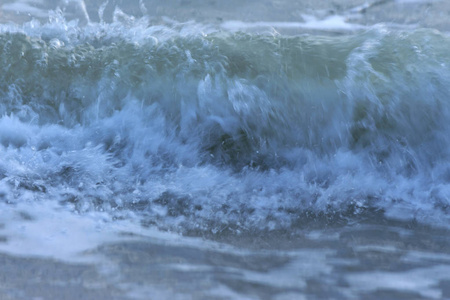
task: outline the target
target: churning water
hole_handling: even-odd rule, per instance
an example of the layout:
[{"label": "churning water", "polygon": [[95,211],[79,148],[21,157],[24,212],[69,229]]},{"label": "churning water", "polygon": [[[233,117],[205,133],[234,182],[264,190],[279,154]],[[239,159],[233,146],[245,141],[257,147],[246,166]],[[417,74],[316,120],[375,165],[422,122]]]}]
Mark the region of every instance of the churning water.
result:
[{"label": "churning water", "polygon": [[[147,17],[135,18],[116,8],[111,22],[104,22],[100,6],[100,22],[67,21],[60,10],[51,11],[49,20],[0,25],[0,234],[0,250],[8,254],[9,274],[26,262],[12,262],[15,256],[50,256],[46,269],[58,260],[81,261],[84,267],[95,265],[99,275],[71,275],[73,266],[53,267],[51,274],[62,268],[63,277],[80,277],[83,285],[64,297],[105,298],[224,298],[298,299],[380,297],[450,298],[450,252],[448,235],[450,216],[450,35],[433,29],[406,28],[384,25],[350,27],[356,32],[337,36],[328,34],[285,35],[275,32],[238,30],[270,24],[224,22],[219,26],[165,20],[155,25]],[[21,286],[18,278],[0,287],[7,300],[31,297],[62,297],[55,287],[40,295],[38,283],[23,295],[10,287]],[[319,29],[343,22],[335,17],[318,22],[285,25]],[[89,252],[104,258],[74,258]],[[99,283],[86,288],[85,280]],[[55,286],[53,279],[47,279],[47,285]]]}]

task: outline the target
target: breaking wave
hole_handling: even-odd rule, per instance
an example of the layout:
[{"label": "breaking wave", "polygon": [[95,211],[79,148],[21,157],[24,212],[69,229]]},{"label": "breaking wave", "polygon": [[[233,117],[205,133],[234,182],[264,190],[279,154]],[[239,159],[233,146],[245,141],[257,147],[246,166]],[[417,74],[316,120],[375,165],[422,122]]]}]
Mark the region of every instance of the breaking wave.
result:
[{"label": "breaking wave", "polygon": [[0,200],[12,204],[25,201],[57,201],[80,213],[92,210],[108,211],[117,218],[137,216],[146,224],[173,230],[206,232],[289,229],[301,226],[313,220],[350,220],[373,215],[384,215],[390,218],[417,221],[436,226],[448,226],[450,190],[450,37],[433,30],[393,30],[380,25],[358,34],[337,37],[317,36],[291,36],[215,31],[194,23],[151,26],[144,20],[121,19],[109,24],[92,24],[82,27],[55,14],[46,25],[33,21],[22,26],[0,24]]}]

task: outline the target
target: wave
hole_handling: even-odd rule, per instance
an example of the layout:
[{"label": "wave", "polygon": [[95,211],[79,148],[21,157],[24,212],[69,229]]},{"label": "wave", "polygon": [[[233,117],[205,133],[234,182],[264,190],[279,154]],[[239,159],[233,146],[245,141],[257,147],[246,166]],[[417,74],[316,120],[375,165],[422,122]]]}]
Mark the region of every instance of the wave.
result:
[{"label": "wave", "polygon": [[214,31],[195,23],[149,26],[144,19],[81,26],[54,16],[46,25],[33,21],[22,26],[0,25],[0,197],[8,203],[27,201],[58,201],[78,212],[106,210],[120,219],[136,214],[147,224],[169,229],[206,232],[291,229],[322,218],[331,222],[383,215],[393,219],[414,220],[436,226],[447,226],[450,194],[450,104],[449,37],[432,29],[398,30],[379,25],[361,33],[343,36],[291,36]]}]

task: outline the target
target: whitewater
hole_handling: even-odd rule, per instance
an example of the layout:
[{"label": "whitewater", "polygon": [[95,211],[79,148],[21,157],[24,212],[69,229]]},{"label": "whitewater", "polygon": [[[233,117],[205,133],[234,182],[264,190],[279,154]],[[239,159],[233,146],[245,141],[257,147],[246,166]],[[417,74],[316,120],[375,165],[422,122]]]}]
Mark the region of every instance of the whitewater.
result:
[{"label": "whitewater", "polygon": [[[367,11],[391,4],[406,8],[437,5],[435,1],[377,1],[353,6],[340,12],[302,13],[299,21],[281,20],[242,19],[186,20],[180,11],[177,18],[147,1],[136,1],[137,12],[126,12],[127,6],[108,2],[87,5],[82,1],[67,1],[66,5],[35,1],[12,1],[2,4],[0,44],[0,258],[4,265],[0,273],[0,299],[55,299],[217,299],[445,299],[450,297],[450,109],[450,35],[442,26],[378,22],[371,24],[360,21]],[[148,12],[158,10],[169,16],[156,17]],[[22,20],[21,13],[32,17]]]}]

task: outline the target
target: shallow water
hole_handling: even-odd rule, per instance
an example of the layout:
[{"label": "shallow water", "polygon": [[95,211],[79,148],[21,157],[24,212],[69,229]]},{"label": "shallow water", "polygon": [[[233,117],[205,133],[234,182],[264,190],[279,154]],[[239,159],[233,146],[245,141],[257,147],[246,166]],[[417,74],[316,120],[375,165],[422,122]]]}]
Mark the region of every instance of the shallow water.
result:
[{"label": "shallow water", "polygon": [[136,1],[126,4],[119,1],[4,1],[0,11],[0,251],[3,267],[0,271],[0,299],[60,298],[75,299],[439,299],[450,298],[449,196],[450,118],[449,23],[444,15],[450,8],[444,1],[305,1],[296,5],[288,1],[227,3],[191,1]]}]

